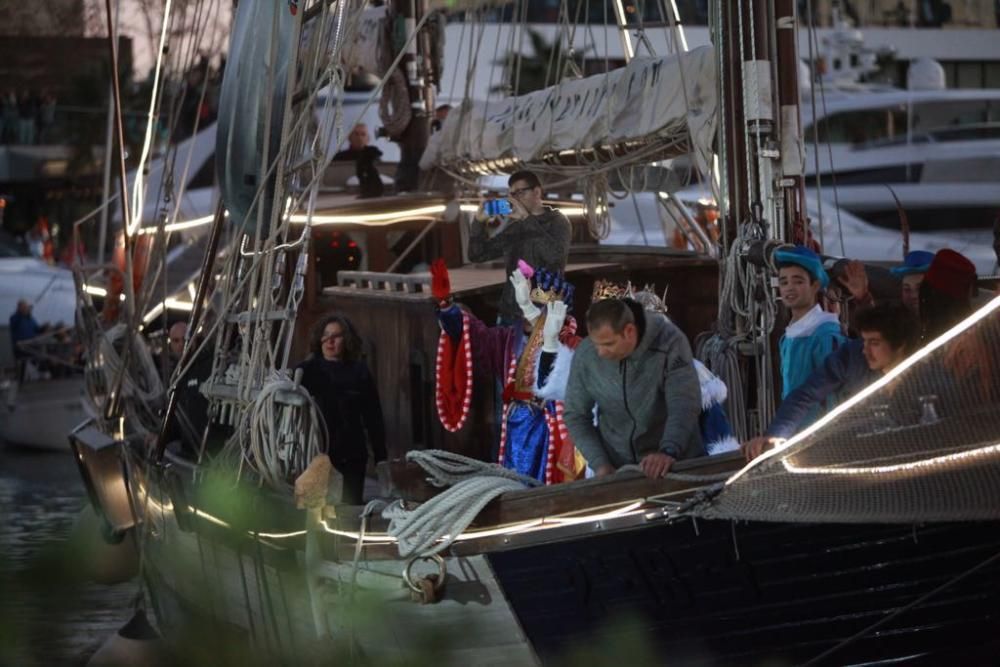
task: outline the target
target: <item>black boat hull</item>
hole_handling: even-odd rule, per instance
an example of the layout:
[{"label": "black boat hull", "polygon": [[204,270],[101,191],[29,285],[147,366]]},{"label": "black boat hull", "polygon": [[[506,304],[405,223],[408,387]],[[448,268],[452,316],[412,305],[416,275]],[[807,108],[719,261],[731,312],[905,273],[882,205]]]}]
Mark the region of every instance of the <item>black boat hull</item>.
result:
[{"label": "black boat hull", "polygon": [[[565,654],[571,647],[603,637],[606,641],[646,643],[668,664],[804,664],[834,649],[820,664],[853,664],[922,657],[932,661],[962,654],[961,664],[990,664],[997,647],[969,650],[995,640],[1000,626],[1000,527],[995,522],[912,526],[890,525],[809,525],[687,521],[495,553],[488,557],[511,605],[537,653],[544,658]],[[939,591],[869,632],[864,630],[940,587]],[[862,636],[841,647],[846,640],[864,631]]]}]

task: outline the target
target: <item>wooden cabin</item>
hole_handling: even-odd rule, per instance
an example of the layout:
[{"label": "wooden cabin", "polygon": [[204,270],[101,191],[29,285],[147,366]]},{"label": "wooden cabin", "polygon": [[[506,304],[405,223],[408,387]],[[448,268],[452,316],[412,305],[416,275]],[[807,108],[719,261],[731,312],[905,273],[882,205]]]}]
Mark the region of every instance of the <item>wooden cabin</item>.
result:
[{"label": "wooden cabin", "polygon": [[[412,266],[443,256],[450,268],[453,296],[484,322],[495,322],[500,293],[507,279],[501,262],[476,265],[464,263],[465,222],[445,220],[446,199],[397,197],[389,200],[402,211],[429,211],[387,224],[369,222],[380,214],[373,203],[358,202],[354,207],[337,209],[337,225],[318,224],[313,230],[312,257],[292,358],[293,364],[307,355],[309,331],[313,323],[328,311],[339,310],[351,319],[364,341],[367,360],[378,385],[386,424],[387,446],[391,459],[402,459],[408,450],[439,448],[487,461],[495,434],[494,379],[475,375],[472,412],[463,430],[450,434],[441,425],[436,414],[435,387],[436,353],[440,332],[430,291],[430,273],[396,273],[394,267],[402,261]],[[662,248],[600,246],[592,241],[572,247],[567,275],[577,288],[573,314],[585,336],[585,314],[596,279],[629,280],[638,288],[651,284],[660,295],[665,291],[670,316],[691,339],[710,328],[717,314],[718,261],[686,251]],[[327,250],[337,242],[342,256],[347,243],[367,254],[339,267],[336,273],[323,266],[336,254]],[[574,219],[574,238],[587,235],[583,218]],[[345,220],[354,214],[369,221],[351,224]],[[409,255],[401,257],[400,252],[411,246]],[[318,212],[319,221],[332,219]]]}]

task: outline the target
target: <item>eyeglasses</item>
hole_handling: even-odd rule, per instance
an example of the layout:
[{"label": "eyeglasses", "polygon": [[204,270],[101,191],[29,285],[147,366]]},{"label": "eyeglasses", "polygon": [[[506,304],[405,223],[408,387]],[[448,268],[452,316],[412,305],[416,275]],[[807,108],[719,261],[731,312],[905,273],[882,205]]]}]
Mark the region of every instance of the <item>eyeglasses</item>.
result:
[{"label": "eyeglasses", "polygon": [[344,333],[337,333],[335,334],[328,334],[321,337],[321,342],[326,342],[344,337]]},{"label": "eyeglasses", "polygon": [[184,342],[184,338],[182,337],[170,337],[169,340],[170,343],[182,343]]},{"label": "eyeglasses", "polygon": [[534,189],[534,187],[525,187],[523,188],[519,188],[514,190],[510,190],[508,195],[516,198]]}]

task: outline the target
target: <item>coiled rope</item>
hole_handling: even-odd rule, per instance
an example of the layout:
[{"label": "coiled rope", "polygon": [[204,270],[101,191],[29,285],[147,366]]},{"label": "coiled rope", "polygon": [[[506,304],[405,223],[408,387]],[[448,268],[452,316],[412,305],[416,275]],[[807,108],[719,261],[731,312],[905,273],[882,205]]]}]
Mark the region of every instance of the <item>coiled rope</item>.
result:
[{"label": "coiled rope", "polygon": [[441,450],[409,451],[406,459],[420,465],[428,474],[428,482],[435,486],[451,488],[412,510],[405,509],[401,502],[391,505],[383,511],[383,517],[391,521],[387,533],[397,539],[400,556],[404,558],[432,556],[448,548],[490,501],[506,492],[539,485],[538,481],[492,463],[487,463]]},{"label": "coiled rope", "polygon": [[[289,377],[286,370],[273,373],[254,400],[247,413],[246,426],[239,438],[242,446],[243,462],[258,474],[262,482],[275,489],[292,489],[292,480],[308,467],[309,462],[327,449],[325,421],[318,407],[306,389]],[[304,401],[302,406],[292,405],[285,401],[278,402],[278,392],[294,393]]]}]

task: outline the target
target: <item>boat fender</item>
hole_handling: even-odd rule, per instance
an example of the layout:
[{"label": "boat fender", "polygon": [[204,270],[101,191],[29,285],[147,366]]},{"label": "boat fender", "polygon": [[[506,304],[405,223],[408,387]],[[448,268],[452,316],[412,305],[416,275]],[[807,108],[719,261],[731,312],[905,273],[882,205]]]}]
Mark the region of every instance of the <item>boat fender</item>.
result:
[{"label": "boat fender", "polygon": [[163,640],[147,619],[144,611],[140,609],[136,611],[132,618],[103,644],[87,663],[87,667],[127,667],[141,664],[145,667],[165,667],[171,663],[170,657]]},{"label": "boat fender", "polygon": [[[85,579],[103,585],[119,584],[131,580],[138,572],[138,553],[134,540],[134,531],[130,530],[123,533],[112,531],[91,505],[87,503],[78,515],[71,530],[68,540],[68,548],[74,553],[74,560],[79,567],[78,573]],[[109,536],[114,536],[117,541],[109,541]]]},{"label": "boat fender", "polygon": [[117,441],[92,426],[85,424],[73,431],[69,436],[70,444],[75,456],[79,470],[92,505],[97,514],[107,523],[111,531],[121,534],[135,526],[136,522],[132,509],[123,466],[122,442]]}]

